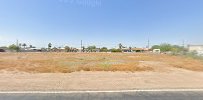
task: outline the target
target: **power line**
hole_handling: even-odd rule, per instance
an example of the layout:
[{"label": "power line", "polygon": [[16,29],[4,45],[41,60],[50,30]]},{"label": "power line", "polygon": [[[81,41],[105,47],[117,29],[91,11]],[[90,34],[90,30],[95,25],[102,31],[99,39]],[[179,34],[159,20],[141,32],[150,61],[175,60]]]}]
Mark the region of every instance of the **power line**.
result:
[{"label": "power line", "polygon": [[148,50],[150,47],[150,41],[148,37]]},{"label": "power line", "polygon": [[81,39],[81,53],[83,48],[83,43]]},{"label": "power line", "polygon": [[182,46],[185,47],[185,40],[183,40],[183,42]]},{"label": "power line", "polygon": [[16,46],[19,46],[18,39],[16,41]]}]

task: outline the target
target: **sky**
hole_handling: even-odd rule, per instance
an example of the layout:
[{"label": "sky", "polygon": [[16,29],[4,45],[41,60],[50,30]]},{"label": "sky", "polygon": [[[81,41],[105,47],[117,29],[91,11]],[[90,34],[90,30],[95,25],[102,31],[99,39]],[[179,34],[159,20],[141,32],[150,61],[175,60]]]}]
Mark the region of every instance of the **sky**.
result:
[{"label": "sky", "polygon": [[185,40],[185,45],[190,44],[203,44],[203,0],[0,0],[0,46],[7,46],[15,43],[17,39],[21,43],[25,43],[29,45],[33,45],[39,47],[47,47],[48,42],[57,47],[61,47],[66,45],[80,48],[80,42],[82,39],[85,46],[96,45],[97,47],[101,47],[105,46],[111,48],[116,48],[120,42],[125,46],[138,47],[146,47],[148,39],[150,40],[150,45],[165,43],[168,43],[176,45],[182,45]]}]

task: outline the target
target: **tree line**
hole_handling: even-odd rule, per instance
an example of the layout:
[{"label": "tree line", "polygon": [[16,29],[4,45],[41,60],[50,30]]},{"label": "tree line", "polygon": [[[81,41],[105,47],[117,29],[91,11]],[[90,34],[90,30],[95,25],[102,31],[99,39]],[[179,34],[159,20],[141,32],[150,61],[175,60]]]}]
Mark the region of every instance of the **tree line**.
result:
[{"label": "tree line", "polygon": [[[163,52],[173,52],[177,53],[182,52],[187,50],[182,46],[177,45],[173,45],[165,43],[164,44],[156,45],[154,45],[150,48],[151,50],[156,49],[160,49],[162,53]],[[115,48],[109,49],[106,47],[98,48],[94,45],[86,47],[86,49],[83,45],[81,48],[81,51],[84,52],[86,51],[91,52],[96,52],[96,50],[99,50],[99,52],[122,52],[123,47],[124,48],[128,48],[124,46],[120,43],[119,45],[118,43],[118,48]],[[21,48],[24,49],[28,47],[30,48],[35,48],[35,47],[31,45],[27,46],[27,44],[25,43],[20,43],[18,46],[14,44],[10,45],[8,48],[13,51],[18,51],[16,52],[20,51]],[[48,43],[47,48],[42,48],[43,50],[52,51],[60,50],[61,48],[62,47],[55,48],[57,47],[52,47],[52,44],[50,43]],[[77,50],[76,48],[70,47],[69,46],[65,46],[65,48],[64,46],[65,52],[76,52]],[[129,49],[132,49],[132,47],[129,47]]]},{"label": "tree line", "polygon": [[165,43],[158,45],[151,46],[153,47],[151,48],[152,50],[155,49],[160,49],[161,52],[169,52],[173,54],[178,54],[187,52],[187,50],[184,46],[174,45],[169,44]]}]

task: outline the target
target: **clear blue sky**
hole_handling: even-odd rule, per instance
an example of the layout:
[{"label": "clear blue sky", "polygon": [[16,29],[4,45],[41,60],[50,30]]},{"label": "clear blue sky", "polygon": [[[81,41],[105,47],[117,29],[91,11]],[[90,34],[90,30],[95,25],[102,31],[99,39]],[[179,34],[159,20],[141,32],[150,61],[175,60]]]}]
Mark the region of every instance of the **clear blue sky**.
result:
[{"label": "clear blue sky", "polygon": [[34,45],[40,47],[46,47],[50,41],[55,46],[60,46],[67,45],[76,47],[80,47],[80,40],[82,39],[85,45],[92,45],[114,47],[118,45],[118,43],[122,43],[127,46],[144,47],[147,45],[147,40],[149,37],[151,45],[163,43],[168,43],[181,45],[183,40],[185,40],[186,44],[203,44],[203,0],[0,0],[0,46],[8,45],[14,43],[17,39],[21,42]]}]

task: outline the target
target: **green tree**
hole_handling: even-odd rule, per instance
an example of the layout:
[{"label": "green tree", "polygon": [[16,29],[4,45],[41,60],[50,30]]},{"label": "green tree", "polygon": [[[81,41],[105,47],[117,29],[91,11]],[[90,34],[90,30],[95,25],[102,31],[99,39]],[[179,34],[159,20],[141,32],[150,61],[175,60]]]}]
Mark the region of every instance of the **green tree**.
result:
[{"label": "green tree", "polygon": [[176,52],[180,52],[185,50],[184,47],[176,45],[173,45],[172,50],[172,51]]},{"label": "green tree", "polygon": [[114,52],[122,52],[122,50],[120,49],[116,49],[114,48],[109,51]]},{"label": "green tree", "polygon": [[41,51],[46,52],[48,50],[45,48],[41,48]]},{"label": "green tree", "polygon": [[85,48],[86,47],[82,46],[82,52],[85,52]]},{"label": "green tree", "polygon": [[159,49],[163,52],[172,51],[174,53],[178,53],[186,50],[185,49],[185,48],[181,46],[168,44],[164,43],[166,44],[156,45],[152,46],[152,49]]},{"label": "green tree", "polygon": [[11,51],[15,51],[19,52],[20,48],[17,46],[13,44],[9,46],[9,48]]},{"label": "green tree", "polygon": [[58,50],[58,48],[57,47],[54,47],[53,46],[52,51],[57,52]]},{"label": "green tree", "polygon": [[95,51],[96,47],[97,46],[92,45],[94,46],[89,46],[87,49],[92,52],[93,52],[94,49]]},{"label": "green tree", "polygon": [[100,50],[100,52],[108,52],[108,48],[106,47],[102,47]]},{"label": "green tree", "polygon": [[70,52],[70,47],[69,46],[65,46],[65,52]]},{"label": "green tree", "polygon": [[153,45],[151,49],[153,50],[154,49],[160,49],[160,46],[159,45],[155,45],[154,46]]},{"label": "green tree", "polygon": [[165,44],[161,44],[160,46],[160,50],[163,52],[172,51],[173,48],[172,45],[164,43]]},{"label": "green tree", "polygon": [[187,51],[188,50],[183,47],[184,46],[173,45],[172,52],[174,55],[181,54],[185,55]]}]

